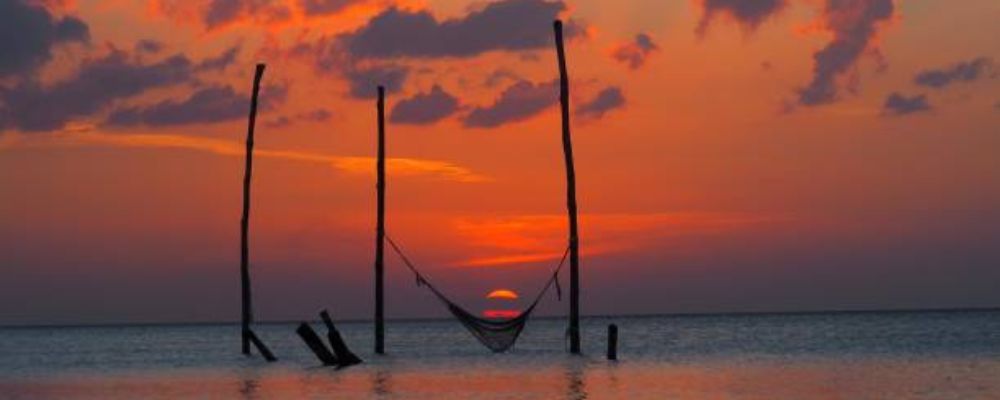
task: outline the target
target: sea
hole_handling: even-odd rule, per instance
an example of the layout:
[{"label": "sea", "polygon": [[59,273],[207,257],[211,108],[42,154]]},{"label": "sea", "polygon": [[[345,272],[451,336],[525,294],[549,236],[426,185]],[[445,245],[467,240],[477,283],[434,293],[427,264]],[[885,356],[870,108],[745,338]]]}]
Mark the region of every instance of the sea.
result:
[{"label": "sea", "polygon": [[[245,357],[240,352],[240,330],[237,324],[10,327],[0,328],[0,398],[5,399],[639,399],[1000,399],[1000,310],[957,310],[949,311],[855,312],[588,317],[582,320],[583,355],[567,354],[566,319],[540,317],[529,322],[514,350],[496,355],[482,346],[454,319],[387,321],[386,355],[373,355],[371,322],[341,322],[338,327],[348,344],[366,363],[341,369],[322,366],[295,333],[296,323],[262,323],[254,329],[280,360],[269,364],[259,356]],[[606,359],[607,331],[610,324],[619,326],[618,361]],[[323,324],[313,322],[315,329],[325,337]]]}]

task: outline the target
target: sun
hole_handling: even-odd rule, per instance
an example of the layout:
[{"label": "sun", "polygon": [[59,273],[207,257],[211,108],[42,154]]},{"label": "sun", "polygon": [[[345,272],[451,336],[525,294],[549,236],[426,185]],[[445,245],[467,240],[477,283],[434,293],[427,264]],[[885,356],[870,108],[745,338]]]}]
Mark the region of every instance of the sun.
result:
[{"label": "sun", "polygon": [[488,299],[496,299],[515,300],[519,298],[519,295],[515,291],[507,289],[496,289],[489,293],[486,297]]}]

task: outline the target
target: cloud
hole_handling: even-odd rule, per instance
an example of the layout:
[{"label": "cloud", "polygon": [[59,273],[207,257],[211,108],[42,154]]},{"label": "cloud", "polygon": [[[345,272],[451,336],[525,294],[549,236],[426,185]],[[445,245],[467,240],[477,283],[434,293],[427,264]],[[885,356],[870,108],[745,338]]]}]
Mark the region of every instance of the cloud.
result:
[{"label": "cloud", "polygon": [[300,0],[299,3],[303,11],[308,15],[327,15],[339,13],[354,5],[365,3],[368,0]]},{"label": "cloud", "polygon": [[154,0],[152,4],[152,10],[162,15],[182,23],[199,23],[208,30],[215,30],[233,24],[241,22],[267,23],[289,20],[292,16],[292,10],[284,0]]},{"label": "cloud", "polygon": [[[145,107],[127,107],[116,110],[106,119],[105,124],[111,126],[127,126],[142,125],[158,127],[202,123],[214,123],[246,117],[249,110],[249,95],[239,94],[229,86],[213,86],[200,89],[187,98],[181,101],[167,100]],[[284,100],[283,89],[262,90],[260,106],[264,110],[271,109],[278,103]],[[266,92],[277,93],[269,96]]]},{"label": "cloud", "polygon": [[[469,57],[496,50],[520,51],[542,48],[551,45],[551,23],[567,8],[562,1],[534,0],[499,0],[461,18],[439,21],[427,10],[412,11],[391,7],[373,18],[364,26],[355,31],[339,36],[337,41],[352,57],[360,59],[458,57]],[[569,21],[566,37],[573,37],[582,33],[579,24]]]},{"label": "cloud", "polygon": [[576,109],[576,115],[583,117],[602,118],[607,112],[624,107],[626,103],[625,98],[620,88],[616,87],[608,87],[600,92],[595,98],[590,101],[583,104]]},{"label": "cloud", "polygon": [[702,0],[702,16],[695,31],[699,37],[703,37],[711,24],[718,16],[723,15],[740,24],[746,31],[751,32],[761,25],[764,21],[780,12],[787,4],[787,0]]},{"label": "cloud", "polygon": [[206,28],[213,29],[239,20],[243,18],[249,18],[269,20],[281,20],[288,19],[291,14],[291,10],[285,5],[278,1],[264,0],[211,0],[208,4],[203,17],[203,22]]},{"label": "cloud", "polygon": [[658,46],[655,44],[650,36],[644,33],[639,33],[633,41],[618,45],[612,52],[612,57],[616,60],[627,65],[632,69],[637,69],[644,65],[649,55],[654,51],[658,50]]},{"label": "cloud", "polygon": [[364,67],[350,67],[342,73],[344,78],[347,79],[349,86],[349,93],[352,97],[360,99],[370,99],[377,97],[377,87],[381,85],[385,88],[387,93],[394,93],[400,91],[410,74],[410,67],[394,64],[381,64]]},{"label": "cloud", "polygon": [[166,47],[163,43],[155,40],[149,39],[143,39],[135,43],[134,49],[136,53],[146,53],[155,54],[160,52]]},{"label": "cloud", "polygon": [[474,108],[463,120],[465,127],[488,128],[496,127],[506,123],[524,120],[536,115],[558,102],[558,89],[556,81],[537,84],[526,81],[520,81],[505,89],[497,100],[491,106]]},{"label": "cloud", "polygon": [[402,100],[393,107],[390,117],[391,122],[404,124],[423,125],[431,124],[454,114],[458,110],[459,102],[457,98],[443,90],[440,86],[435,85],[429,93],[419,93],[411,98]]},{"label": "cloud", "polygon": [[[665,238],[720,235],[746,229],[763,224],[778,222],[784,218],[773,215],[713,212],[672,212],[666,213],[631,214],[580,214],[580,223],[588,228],[588,245],[584,247],[585,255],[594,255],[631,250],[637,248],[662,246]],[[566,250],[566,216],[562,214],[543,214],[485,218],[458,218],[452,223],[458,235],[466,240],[469,246],[476,248],[476,257],[451,263],[463,267],[490,267],[558,261]]]},{"label": "cloud", "polygon": [[271,128],[282,128],[290,126],[298,122],[324,122],[329,120],[334,114],[325,109],[315,109],[310,111],[296,114],[291,116],[284,115],[272,120],[265,122],[264,125]]},{"label": "cloud", "polygon": [[909,97],[895,92],[888,96],[883,105],[883,111],[884,115],[901,116],[915,113],[928,111],[932,109],[931,105],[928,102],[925,95],[917,95]]},{"label": "cloud", "polygon": [[197,65],[196,70],[201,71],[213,70],[222,71],[235,62],[241,48],[241,46],[233,46],[217,56],[205,59]]},{"label": "cloud", "polygon": [[0,5],[0,39],[0,74],[0,78],[21,75],[34,75],[36,69],[42,66],[51,59],[53,47],[59,44],[75,42],[88,42],[90,38],[89,27],[80,19],[70,16],[57,19],[46,9],[40,6],[28,4],[18,0],[1,0]]},{"label": "cloud", "polygon": [[[245,152],[245,144],[239,141],[234,141],[182,135],[158,134],[138,134],[122,135],[93,132],[76,132],[48,135],[18,136],[9,135],[4,141],[0,141],[0,152],[26,148],[37,149],[97,146],[120,148],[149,148],[182,149],[206,152],[224,156],[243,157]],[[449,181],[464,183],[476,183],[488,181],[488,177],[476,173],[462,166],[445,161],[409,158],[388,158],[386,161],[388,174],[398,176],[430,176]],[[297,151],[275,150],[259,147],[254,154],[258,157],[328,165],[342,172],[353,174],[374,174],[376,161],[373,157],[338,156],[321,153]]]},{"label": "cloud", "polygon": [[193,79],[193,65],[184,55],[176,55],[148,65],[139,64],[122,51],[115,50],[101,58],[85,61],[76,73],[68,79],[44,86],[35,80],[23,81],[10,88],[0,88],[0,130],[13,128],[28,132],[48,131],[62,128],[67,122],[77,117],[88,116],[102,110],[116,101],[137,95],[149,89],[187,83]]},{"label": "cloud", "polygon": [[964,82],[972,82],[986,77],[992,72],[994,65],[992,59],[987,57],[981,57],[971,60],[957,63],[947,68],[926,70],[921,72],[914,78],[914,82],[918,85],[938,89],[942,89],[955,83]]},{"label": "cloud", "polygon": [[798,104],[805,106],[814,106],[832,103],[838,99],[838,78],[851,70],[859,58],[868,50],[873,50],[878,24],[887,21],[893,16],[894,10],[893,0],[826,0],[823,17],[825,28],[833,34],[833,40],[813,56],[814,60],[813,77],[810,83],[798,91]]}]

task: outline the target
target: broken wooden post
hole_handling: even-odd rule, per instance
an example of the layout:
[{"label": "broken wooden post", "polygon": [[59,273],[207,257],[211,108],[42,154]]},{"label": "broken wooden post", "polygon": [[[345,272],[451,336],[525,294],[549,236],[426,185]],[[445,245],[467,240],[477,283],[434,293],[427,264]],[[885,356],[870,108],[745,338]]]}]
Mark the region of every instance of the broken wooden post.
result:
[{"label": "broken wooden post", "polygon": [[328,341],[338,361],[338,366],[343,367],[362,363],[363,361],[349,349],[339,332],[336,328],[328,312],[325,310],[320,313],[322,319],[328,330]]},{"label": "broken wooden post", "polygon": [[269,349],[259,338],[251,329],[248,332],[249,339],[254,345],[265,359],[269,362],[274,362],[278,360]]},{"label": "broken wooden post", "polygon": [[618,328],[616,324],[610,324],[608,327],[607,360],[617,361],[618,336]]},{"label": "broken wooden post", "polygon": [[266,66],[262,64],[257,64],[253,84],[246,142],[245,167],[243,185],[243,205],[241,223],[241,263],[240,267],[241,279],[241,290],[242,310],[241,314],[242,346],[242,353],[250,356],[250,344],[254,344],[267,361],[277,361],[270,351],[253,332],[250,326],[253,321],[251,286],[249,271],[249,247],[248,238],[252,168],[255,124],[256,118],[260,85]]},{"label": "broken wooden post", "polygon": [[385,90],[383,86],[378,86],[377,111],[378,125],[377,172],[377,220],[375,248],[375,354],[384,354],[384,260],[383,256],[385,236],[385,132]]},{"label": "broken wooden post", "polygon": [[334,365],[338,365],[338,359],[326,347],[321,339],[308,323],[302,322],[296,330],[296,332],[302,339],[318,359],[325,365],[329,366]]},{"label": "broken wooden post", "polygon": [[570,127],[570,109],[569,80],[566,62],[563,34],[563,22],[556,19],[554,26],[560,76],[560,100],[562,119],[562,137],[565,160],[567,180],[567,204],[569,223],[570,270],[570,318],[568,332],[570,340],[570,352],[574,354],[580,354],[579,301],[579,251],[575,172]]}]

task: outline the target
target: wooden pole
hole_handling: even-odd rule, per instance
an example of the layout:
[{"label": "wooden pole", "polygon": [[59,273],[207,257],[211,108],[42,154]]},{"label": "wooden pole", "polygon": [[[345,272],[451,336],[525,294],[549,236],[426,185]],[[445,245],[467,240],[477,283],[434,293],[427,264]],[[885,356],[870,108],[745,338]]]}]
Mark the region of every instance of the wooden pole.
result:
[{"label": "wooden pole", "polygon": [[250,205],[250,195],[255,125],[260,85],[266,66],[262,64],[257,64],[253,84],[246,143],[245,166],[243,185],[243,205],[241,223],[241,263],[240,270],[241,274],[242,324],[242,353],[250,356],[251,332],[250,325],[253,321],[251,286],[249,271],[249,253],[248,236]]},{"label": "wooden pole", "polygon": [[384,354],[384,260],[383,256],[385,236],[385,133],[385,88],[379,85],[377,106],[378,122],[377,179],[377,221],[375,247],[375,354]]},{"label": "wooden pole", "polygon": [[570,317],[568,333],[570,340],[570,352],[574,354],[580,354],[579,301],[579,246],[578,233],[575,171],[570,126],[570,109],[569,80],[567,68],[563,36],[563,22],[557,19],[554,23],[554,28],[560,75],[560,100],[562,119],[562,136],[567,178],[567,204],[569,223],[570,269]]},{"label": "wooden pole", "polygon": [[608,327],[607,360],[617,361],[618,337],[618,328],[616,324],[610,324]]}]

